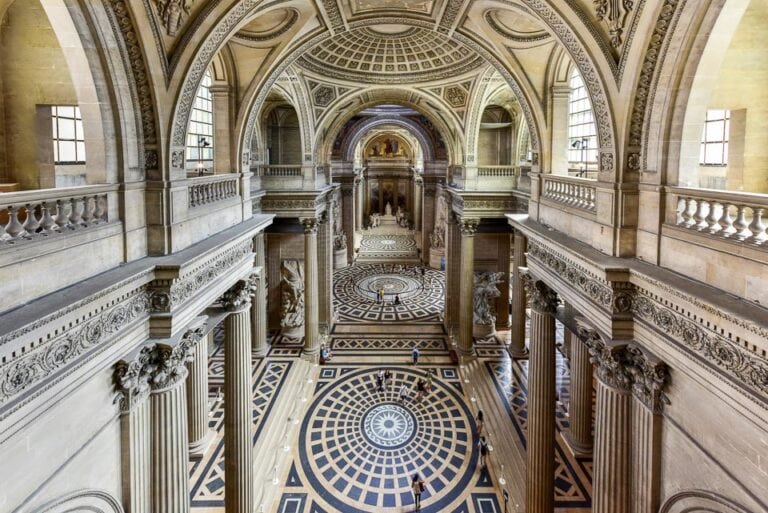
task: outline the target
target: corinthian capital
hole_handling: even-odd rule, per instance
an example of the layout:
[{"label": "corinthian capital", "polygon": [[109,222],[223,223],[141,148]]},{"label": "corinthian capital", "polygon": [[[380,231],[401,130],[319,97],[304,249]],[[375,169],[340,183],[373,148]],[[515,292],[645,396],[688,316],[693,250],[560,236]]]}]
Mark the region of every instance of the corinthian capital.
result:
[{"label": "corinthian capital", "polygon": [[191,347],[189,343],[180,343],[175,346],[160,344],[155,345],[151,355],[149,370],[150,377],[149,382],[152,392],[162,392],[171,389],[186,379],[187,375],[186,363],[192,360]]},{"label": "corinthian capital", "polygon": [[242,280],[239,281],[224,293],[220,299],[221,304],[227,311],[234,312],[247,308],[250,304],[251,296],[255,295],[255,285],[250,276],[248,279]]},{"label": "corinthian capital", "polygon": [[462,235],[468,236],[472,236],[476,233],[479,223],[479,219],[466,218],[462,218],[459,222],[459,227]]},{"label": "corinthian capital", "polygon": [[315,217],[308,218],[300,218],[300,221],[303,227],[305,234],[313,234],[317,233],[318,225],[318,219]]},{"label": "corinthian capital", "polygon": [[520,275],[524,286],[529,295],[532,308],[542,313],[555,315],[558,303],[557,293],[546,285],[543,281],[538,280],[529,273],[527,268],[520,266]]},{"label": "corinthian capital", "polygon": [[138,355],[132,360],[121,360],[115,364],[113,379],[114,379],[116,393],[115,402],[119,403],[121,412],[128,413],[148,397],[150,389],[149,381],[150,377],[150,363],[152,356],[153,347],[148,346],[141,349]]},{"label": "corinthian capital", "polygon": [[592,362],[597,366],[597,375],[599,380],[606,385],[612,388],[625,391],[629,391],[632,385],[632,377],[631,363],[628,357],[627,348],[626,344],[622,343],[606,343],[599,334],[593,333],[590,337],[585,340],[590,352]]},{"label": "corinthian capital", "polygon": [[668,368],[666,364],[643,350],[639,346],[632,344],[627,349],[627,355],[633,380],[632,392],[634,396],[655,414],[662,414],[664,404],[669,404],[669,400],[663,390],[668,382],[669,376]]}]

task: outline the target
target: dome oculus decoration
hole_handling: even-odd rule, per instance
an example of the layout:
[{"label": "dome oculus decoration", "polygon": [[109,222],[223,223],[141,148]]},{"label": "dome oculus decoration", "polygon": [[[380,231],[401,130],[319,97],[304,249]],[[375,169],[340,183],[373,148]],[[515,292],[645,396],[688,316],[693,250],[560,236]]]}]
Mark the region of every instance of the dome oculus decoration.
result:
[{"label": "dome oculus decoration", "polygon": [[344,80],[381,83],[400,83],[441,79],[448,75],[455,76],[471,71],[485,64],[484,60],[474,51],[462,44],[430,30],[415,27],[405,28],[401,31],[381,31],[365,27],[342,33],[316,46],[299,59],[299,64],[306,69],[323,75]]}]

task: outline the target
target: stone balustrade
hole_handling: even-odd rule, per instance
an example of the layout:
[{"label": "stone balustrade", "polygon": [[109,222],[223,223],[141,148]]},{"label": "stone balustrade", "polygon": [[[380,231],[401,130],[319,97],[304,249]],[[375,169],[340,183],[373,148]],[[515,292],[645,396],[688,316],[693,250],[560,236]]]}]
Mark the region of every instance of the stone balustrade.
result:
[{"label": "stone balustrade", "polygon": [[574,208],[591,212],[596,212],[596,186],[594,181],[583,179],[549,175],[542,175],[542,197],[549,200]]},{"label": "stone balustrade", "polygon": [[0,194],[0,243],[11,244],[57,234],[69,233],[116,220],[110,218],[110,195],[116,194],[118,185],[94,185],[65,188],[35,190]]},{"label": "stone balustrade", "polygon": [[711,234],[740,243],[768,246],[765,242],[768,236],[764,219],[768,210],[768,199],[765,195],[715,190],[670,187],[671,199],[673,207],[671,214],[675,219],[667,219],[671,224],[691,230]]},{"label": "stone balustrade", "polygon": [[519,168],[515,166],[501,165],[494,165],[490,166],[478,166],[478,177],[499,178],[517,178],[519,175]]},{"label": "stone balustrade", "polygon": [[264,165],[259,168],[261,176],[280,177],[302,177],[302,165]]},{"label": "stone balustrade", "polygon": [[238,188],[239,174],[235,173],[217,175],[191,178],[188,189],[189,193],[189,208],[194,208],[228,199],[238,196]]}]

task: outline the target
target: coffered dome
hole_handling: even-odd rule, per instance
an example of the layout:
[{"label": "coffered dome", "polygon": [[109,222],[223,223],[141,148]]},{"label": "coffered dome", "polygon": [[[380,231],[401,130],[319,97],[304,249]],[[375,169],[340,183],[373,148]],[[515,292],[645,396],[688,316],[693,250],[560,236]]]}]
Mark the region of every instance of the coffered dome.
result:
[{"label": "coffered dome", "polygon": [[311,71],[344,80],[384,83],[397,83],[427,81],[443,78],[447,75],[456,76],[482,66],[485,62],[478,54],[466,46],[433,31],[421,28],[396,25],[378,25],[375,29],[366,27],[341,33],[316,46],[299,59],[299,65]]}]

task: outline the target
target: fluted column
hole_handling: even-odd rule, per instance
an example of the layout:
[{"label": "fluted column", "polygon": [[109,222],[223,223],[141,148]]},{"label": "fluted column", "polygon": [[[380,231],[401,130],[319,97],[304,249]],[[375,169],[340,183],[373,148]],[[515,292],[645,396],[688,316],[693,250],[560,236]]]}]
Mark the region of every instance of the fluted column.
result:
[{"label": "fluted column", "polygon": [[460,224],[461,236],[460,306],[459,321],[459,331],[460,335],[458,349],[461,354],[468,355],[474,353],[473,330],[474,276],[474,237],[479,223],[479,219],[462,219]]},{"label": "fluted column", "polygon": [[192,359],[187,364],[188,377],[186,382],[187,390],[188,432],[190,457],[199,458],[204,455],[214,437],[214,433],[208,426],[209,417],[208,384],[208,348],[209,340],[213,338],[213,330],[206,337],[202,337],[192,348]]},{"label": "fluted column", "polygon": [[414,230],[418,232],[422,230],[422,189],[423,183],[421,178],[417,176],[415,180],[414,187],[414,205],[413,209],[414,213]]},{"label": "fluted column", "polygon": [[354,178],[355,196],[355,225],[354,230],[360,232],[363,228],[363,210],[364,198],[363,183],[362,178],[358,177]]},{"label": "fluted column", "polygon": [[259,357],[267,356],[269,348],[267,342],[267,302],[266,263],[265,254],[264,233],[262,232],[255,236],[253,240],[254,260],[254,268],[260,270],[253,276],[254,294],[251,306],[252,351],[254,356]]},{"label": "fluted column", "polygon": [[194,338],[184,340],[174,347],[158,344],[155,349],[151,366],[152,376],[149,381],[151,386],[150,403],[152,438],[152,513],[178,513],[189,512],[190,508],[188,457],[189,453],[186,390],[185,381],[188,375],[186,363],[192,356],[192,349],[202,335],[201,330]]},{"label": "fluted column", "polygon": [[115,382],[120,406],[121,456],[122,505],[126,513],[148,513],[152,512],[151,501],[151,427],[150,421],[148,372],[144,364],[152,348],[144,348],[134,361],[119,361],[115,367]]},{"label": "fluted column", "polygon": [[555,314],[557,303],[557,294],[543,283],[529,278],[528,285],[531,295],[531,321],[530,354],[528,385],[528,424],[527,441],[528,461],[526,487],[527,513],[552,513],[554,505],[555,413],[556,384],[555,379]]},{"label": "fluted column", "polygon": [[317,269],[318,277],[317,281],[318,285],[318,327],[321,333],[329,333],[332,326],[332,302],[331,298],[332,286],[333,258],[333,230],[334,218],[338,209],[338,203],[334,200],[328,202],[326,210],[318,221],[318,231],[317,250],[318,258]]},{"label": "fluted column", "polygon": [[631,344],[628,348],[628,355],[633,368],[632,405],[632,478],[631,495],[632,513],[654,513],[659,511],[661,474],[660,466],[661,446],[661,424],[664,405],[669,402],[663,390],[668,380],[668,370],[666,365],[657,358]]},{"label": "fluted column", "polygon": [[318,315],[319,311],[318,298],[318,266],[317,230],[318,226],[317,219],[313,218],[302,218],[301,222],[304,228],[304,261],[305,295],[305,335],[304,352],[310,355],[319,353]]},{"label": "fluted column", "polygon": [[570,378],[569,431],[563,434],[564,438],[575,454],[580,455],[591,454],[593,445],[592,429],[593,367],[590,358],[589,349],[585,343],[575,336],[570,335],[571,340],[570,347]]},{"label": "fluted column", "polygon": [[597,365],[597,383],[593,485],[593,513],[630,513],[630,424],[632,414],[630,396],[631,377],[626,358],[626,346],[619,344],[606,344],[598,339],[592,339],[590,351]]},{"label": "fluted column", "polygon": [[254,493],[252,423],[252,395],[251,332],[249,309],[253,292],[253,284],[251,280],[238,282],[222,296],[222,305],[230,312],[224,322],[224,383],[225,501],[225,512],[230,513],[254,513]]},{"label": "fluted column", "polygon": [[525,339],[527,296],[519,268],[526,266],[527,238],[519,231],[515,229],[514,243],[513,273],[512,306],[511,330],[509,350],[510,354],[513,358],[522,358],[527,357],[528,352]]}]

